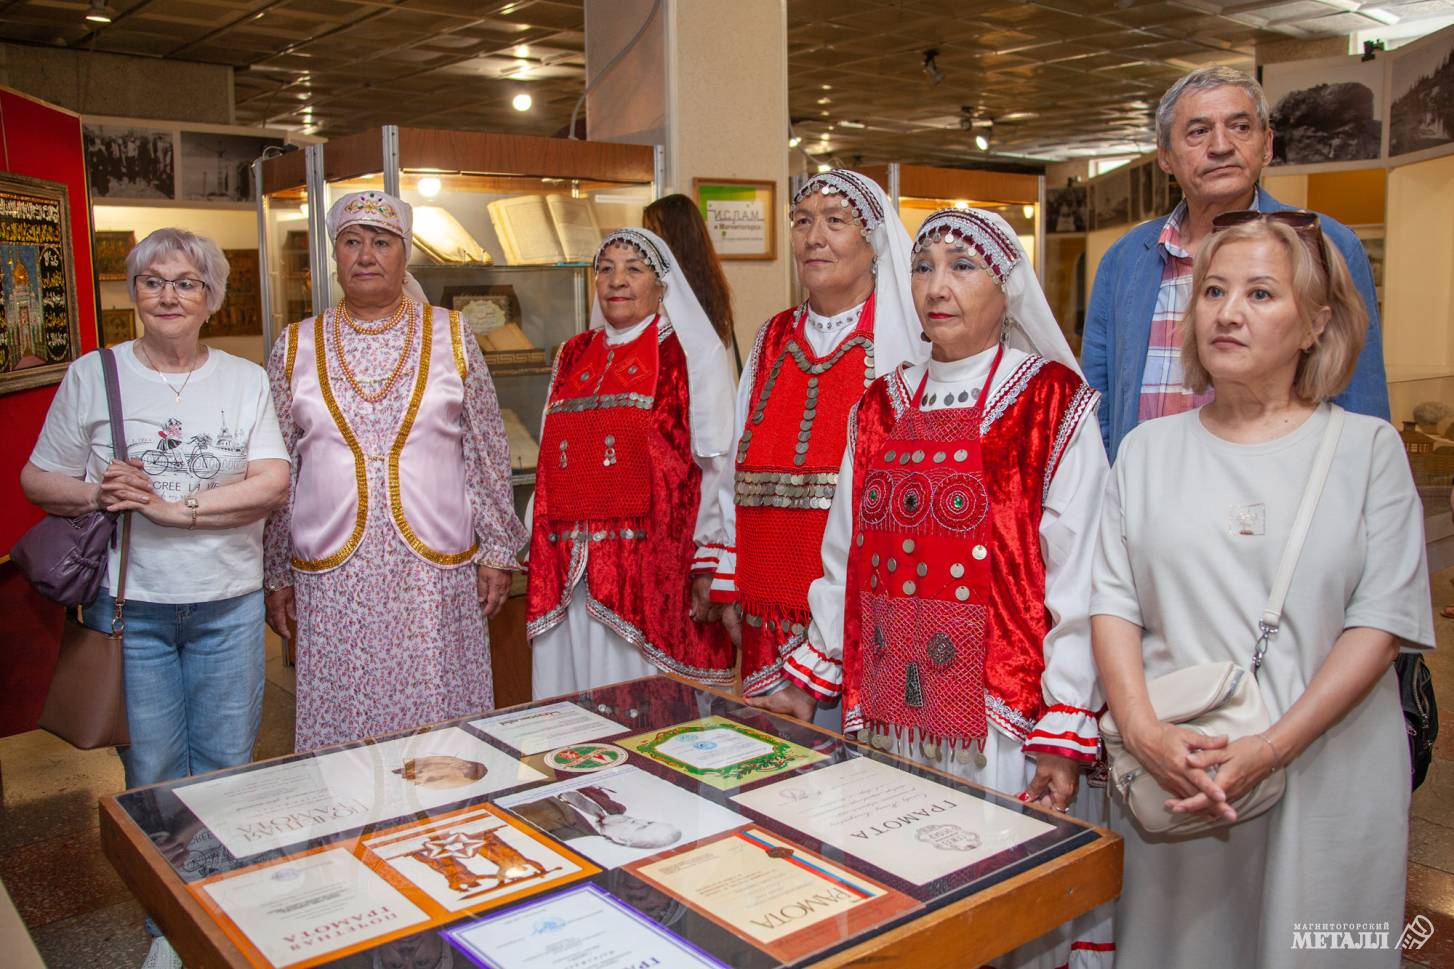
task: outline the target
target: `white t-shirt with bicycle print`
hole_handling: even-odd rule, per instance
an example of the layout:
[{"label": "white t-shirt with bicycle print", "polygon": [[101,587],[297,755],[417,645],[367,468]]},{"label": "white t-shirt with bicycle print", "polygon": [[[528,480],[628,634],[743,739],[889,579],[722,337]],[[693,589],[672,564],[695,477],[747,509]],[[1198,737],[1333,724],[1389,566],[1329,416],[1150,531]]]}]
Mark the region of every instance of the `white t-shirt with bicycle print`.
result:
[{"label": "white t-shirt with bicycle print", "polygon": [[[244,479],[249,461],[288,458],[277,423],[265,372],[255,364],[215,348],[192,374],[159,374],[144,365],[129,342],[114,346],[120,380],[125,436],[130,458],[139,459],[157,494],[170,502]],[[262,521],[231,529],[193,531],[157,526],[138,514],[133,516],[126,598],[163,604],[216,601],[258,590],[262,584]],[[54,399],[30,461],[42,469],[98,482],[113,456],[100,354],[87,354],[70,367]],[[120,554],[113,550],[106,588],[112,592]]]}]

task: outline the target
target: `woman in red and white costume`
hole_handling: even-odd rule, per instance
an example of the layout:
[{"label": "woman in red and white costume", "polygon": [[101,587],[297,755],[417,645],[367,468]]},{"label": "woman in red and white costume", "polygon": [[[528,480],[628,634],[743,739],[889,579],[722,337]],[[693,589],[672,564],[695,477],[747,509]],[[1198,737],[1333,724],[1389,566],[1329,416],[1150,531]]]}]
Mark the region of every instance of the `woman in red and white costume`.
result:
[{"label": "woman in red and white costume", "polygon": [[[807,719],[815,702],[842,695],[844,728],[877,747],[1055,810],[1103,822],[1104,790],[1085,788],[1082,774],[1097,760],[1100,695],[1090,644],[1088,610],[1093,552],[1107,468],[1095,417],[1098,395],[1085,384],[1015,234],[1002,219],[985,211],[946,209],[929,216],[918,233],[911,263],[913,299],[933,354],[926,364],[907,365],[875,381],[849,417],[849,437],[823,543],[823,575],[809,590],[813,619],[808,642],[789,655],[783,672],[793,685],[757,703]],[[1009,954],[996,965],[1044,969],[1111,965],[1109,907],[1103,907]]]},{"label": "woman in red and white costume", "polygon": [[532,503],[527,632],[532,644],[533,694],[538,698],[581,691],[666,670],[706,684],[725,685],[734,680],[734,650],[708,597],[713,560],[699,554],[699,544],[722,530],[718,497],[731,440],[732,382],[725,349],[664,241],[646,229],[626,228],[608,234],[596,256],[596,296],[590,330],[567,341],[558,353],[543,424],[536,490]]},{"label": "woman in red and white costume", "polygon": [[[782,688],[782,661],[805,639],[810,619],[808,587],[821,573],[819,550],[843,452],[848,411],[875,377],[889,372],[906,360],[925,359],[927,351],[909,290],[908,267],[911,241],[879,185],[857,172],[839,169],[814,175],[795,196],[790,214],[790,242],[807,300],[778,314],[761,327],[739,382],[734,441],[735,474],[724,477],[722,538],[708,547],[718,558],[712,600],[733,605],[727,619],[740,616],[742,690],[749,697]],[[836,711],[824,711],[823,725],[838,728]]]}]

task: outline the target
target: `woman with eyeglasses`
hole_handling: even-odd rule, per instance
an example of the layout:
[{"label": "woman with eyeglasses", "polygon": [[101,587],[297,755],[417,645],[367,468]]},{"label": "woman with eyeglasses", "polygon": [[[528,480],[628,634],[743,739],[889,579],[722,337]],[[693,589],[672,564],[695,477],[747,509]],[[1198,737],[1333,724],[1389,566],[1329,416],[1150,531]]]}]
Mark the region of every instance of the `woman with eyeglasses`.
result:
[{"label": "woman with eyeglasses", "polygon": [[[262,552],[263,521],[287,496],[289,465],[264,371],[253,363],[200,343],[200,329],[224,301],[229,263],[215,242],[182,229],[164,228],[151,233],[129,253],[126,262],[130,290],[141,321],[141,336],[114,347],[128,454],[114,455],[100,355],[88,353],[70,367],[55,396],[20,483],[28,499],[53,515],[76,516],[98,510],[132,512],[124,607],[124,673],[130,746],[119,748],[128,789],[249,762],[259,726],[264,679]],[[110,632],[120,551],[113,548],[106,582],[82,616],[94,628]],[[171,955],[164,938],[154,939],[157,959]]]},{"label": "woman with eyeglasses", "polygon": [[[1090,609],[1094,650],[1107,703],[1129,751],[1164,790],[1169,811],[1202,814],[1224,823],[1212,833],[1176,839],[1146,833],[1116,799],[1112,824],[1125,838],[1124,889],[1117,906],[1117,966],[1397,967],[1403,919],[1410,788],[1409,753],[1393,663],[1400,646],[1434,645],[1420,503],[1399,436],[1386,421],[1347,412],[1338,433],[1331,398],[1347,387],[1364,341],[1367,315],[1339,251],[1325,239],[1312,212],[1238,213],[1219,215],[1194,264],[1191,304],[1181,326],[1181,357],[1189,389],[1215,395],[1197,410],[1143,423],[1123,439],[1104,503]],[[1324,433],[1336,433],[1330,468],[1287,592],[1279,629],[1269,639],[1256,682],[1270,714],[1270,729],[1242,737],[1208,736],[1159,720],[1149,701],[1148,681],[1197,664],[1229,661],[1250,670],[1261,619]],[[1370,948],[1326,947],[1311,932],[1326,923],[1356,923],[1388,934]],[[1281,770],[1286,792],[1266,813],[1239,819],[1234,803],[1257,783]]]}]

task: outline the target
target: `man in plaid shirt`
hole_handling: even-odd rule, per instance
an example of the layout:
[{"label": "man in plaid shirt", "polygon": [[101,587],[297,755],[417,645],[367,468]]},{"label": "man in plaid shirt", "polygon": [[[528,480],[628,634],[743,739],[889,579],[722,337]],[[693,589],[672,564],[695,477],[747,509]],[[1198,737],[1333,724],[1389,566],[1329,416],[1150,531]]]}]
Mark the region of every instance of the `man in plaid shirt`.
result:
[{"label": "man in plaid shirt", "polygon": [[[1098,267],[1086,324],[1081,362],[1088,382],[1105,396],[1099,414],[1103,438],[1112,461],[1122,438],[1139,422],[1189,410],[1211,398],[1192,394],[1183,387],[1176,328],[1191,299],[1192,263],[1217,214],[1241,210],[1275,211],[1288,209],[1257,185],[1273,150],[1268,108],[1261,86],[1244,72],[1220,66],[1196,70],[1177,81],[1163,97],[1157,111],[1158,162],[1181,186],[1185,198],[1170,215],[1133,228],[1108,251]],[[1350,387],[1335,400],[1346,409],[1388,419],[1389,411],[1376,292],[1366,254],[1354,233],[1324,214],[1320,218],[1323,236],[1340,251],[1369,312],[1367,338]]]}]

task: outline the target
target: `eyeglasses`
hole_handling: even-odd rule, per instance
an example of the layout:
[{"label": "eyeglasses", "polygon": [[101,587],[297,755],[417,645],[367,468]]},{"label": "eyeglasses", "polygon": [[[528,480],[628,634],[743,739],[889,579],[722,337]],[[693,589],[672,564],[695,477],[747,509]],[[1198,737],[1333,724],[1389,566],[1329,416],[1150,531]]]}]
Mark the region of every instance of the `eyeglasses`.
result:
[{"label": "eyeglasses", "polygon": [[162,295],[167,286],[171,286],[179,299],[186,299],[198,297],[208,288],[204,281],[191,277],[181,277],[174,279],[153,275],[138,275],[134,279],[137,292],[146,296],[156,298]]},{"label": "eyeglasses", "polygon": [[1264,222],[1282,224],[1292,229],[1303,243],[1316,258],[1326,274],[1328,270],[1327,260],[1324,251],[1324,240],[1318,214],[1307,210],[1292,210],[1269,212],[1262,212],[1254,210],[1240,210],[1220,214],[1212,220],[1211,233],[1216,233],[1235,226]]}]

